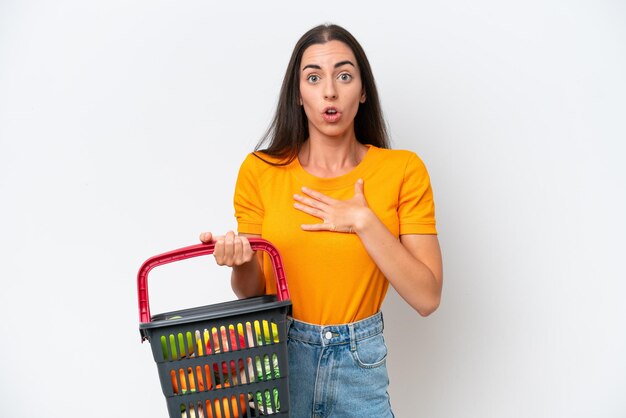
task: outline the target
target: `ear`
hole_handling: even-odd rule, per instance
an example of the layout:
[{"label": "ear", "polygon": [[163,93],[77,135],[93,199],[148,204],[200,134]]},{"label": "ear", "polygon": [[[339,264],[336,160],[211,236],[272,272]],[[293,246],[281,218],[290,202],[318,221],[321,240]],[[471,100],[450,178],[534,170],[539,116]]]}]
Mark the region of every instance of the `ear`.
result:
[{"label": "ear", "polygon": [[366,93],[364,88],[362,91],[361,99],[360,97],[360,103],[364,103],[366,100]]}]

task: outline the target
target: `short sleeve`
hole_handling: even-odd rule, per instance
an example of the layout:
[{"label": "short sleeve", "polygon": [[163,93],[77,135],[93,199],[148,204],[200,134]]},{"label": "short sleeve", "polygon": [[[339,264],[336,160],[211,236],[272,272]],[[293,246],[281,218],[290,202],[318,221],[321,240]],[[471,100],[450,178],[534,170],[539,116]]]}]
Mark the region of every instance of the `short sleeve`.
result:
[{"label": "short sleeve", "polygon": [[411,153],[407,161],[401,189],[398,209],[398,213],[400,225],[400,235],[411,234],[437,234],[435,215],[435,208],[432,189],[430,182],[430,177],[424,164],[416,154]]},{"label": "short sleeve", "polygon": [[234,197],[234,203],[235,215],[238,225],[238,232],[243,233],[260,235],[262,232],[262,226],[264,214],[264,209],[262,199],[260,194],[258,166],[256,159],[253,154],[249,154],[240,167],[236,183]]}]

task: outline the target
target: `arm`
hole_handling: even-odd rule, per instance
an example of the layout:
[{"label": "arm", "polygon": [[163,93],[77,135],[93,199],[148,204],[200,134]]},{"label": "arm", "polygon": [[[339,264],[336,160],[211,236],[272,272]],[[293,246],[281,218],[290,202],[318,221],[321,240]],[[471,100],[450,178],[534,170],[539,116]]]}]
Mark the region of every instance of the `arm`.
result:
[{"label": "arm", "polygon": [[426,316],[436,310],[440,301],[443,277],[441,256],[437,235],[402,235],[398,240],[376,216],[368,206],[363,193],[363,183],[360,179],[355,185],[355,193],[352,199],[345,201],[336,200],[313,190],[303,188],[303,192],[306,196],[294,195],[296,208],[323,220],[323,223],[302,225],[303,229],[309,231],[331,231],[357,234],[370,256],[401,297],[421,315]]},{"label": "arm", "polygon": [[262,254],[253,251],[248,240],[251,237],[260,237],[260,235],[246,234],[236,235],[231,230],[223,236],[219,236],[213,237],[211,233],[207,232],[201,234],[199,239],[203,242],[215,242],[214,256],[218,265],[223,265],[232,267],[231,278],[231,287],[238,298],[243,298],[262,295],[265,289],[265,283],[263,278],[262,261]]},{"label": "arm", "polygon": [[393,235],[368,207],[361,215],[359,220],[354,227],[354,231],[358,235],[370,256],[400,296],[422,316],[426,316],[435,311],[439,305],[441,296],[443,276],[441,254],[437,235],[402,235],[399,240]]}]

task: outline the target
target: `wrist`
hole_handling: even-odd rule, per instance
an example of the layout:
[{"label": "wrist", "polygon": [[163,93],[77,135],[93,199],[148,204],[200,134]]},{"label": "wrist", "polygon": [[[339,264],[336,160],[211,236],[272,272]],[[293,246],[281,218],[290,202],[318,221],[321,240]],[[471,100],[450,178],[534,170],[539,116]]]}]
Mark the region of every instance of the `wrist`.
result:
[{"label": "wrist", "polygon": [[373,211],[369,207],[365,207],[356,212],[355,220],[352,229],[355,234],[359,235],[365,232],[372,224],[377,218]]}]

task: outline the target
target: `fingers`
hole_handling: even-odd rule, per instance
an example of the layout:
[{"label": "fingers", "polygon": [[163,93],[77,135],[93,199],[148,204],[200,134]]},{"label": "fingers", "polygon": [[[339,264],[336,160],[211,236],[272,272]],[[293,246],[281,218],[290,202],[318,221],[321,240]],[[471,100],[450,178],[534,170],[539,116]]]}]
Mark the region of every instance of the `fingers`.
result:
[{"label": "fingers", "polygon": [[294,204],[295,208],[317,218],[324,219],[328,211],[336,201],[334,199],[330,198],[323,194],[308,188],[302,186],[302,191],[312,197],[305,196],[297,194],[293,196],[296,201]]},{"label": "fingers", "polygon": [[322,219],[324,219],[325,215],[326,212],[322,210],[296,202],[293,207],[312,216]]},{"label": "fingers", "polygon": [[308,188],[307,187],[303,187],[301,188],[302,192],[320,202],[327,204],[331,204],[334,200],[324,194]]},{"label": "fingers", "polygon": [[241,243],[241,250],[240,260],[242,264],[251,261],[254,257],[255,251],[253,250],[251,245],[247,237],[242,236],[238,237]]},{"label": "fingers", "polygon": [[302,230],[311,232],[324,231],[336,232],[340,233],[353,234],[355,233],[353,227],[351,226],[342,227],[338,227],[334,224],[328,223],[321,223],[317,224],[302,224],[301,226]]},{"label": "fingers", "polygon": [[294,194],[294,200],[303,204],[304,205],[318,209],[321,209],[327,206],[328,206],[329,203],[325,203],[320,200],[322,199],[316,199],[298,194]]},{"label": "fingers", "polygon": [[220,265],[232,266],[233,255],[234,251],[233,248],[234,234],[232,231],[228,231],[223,237],[220,237],[215,241],[214,256],[217,264]]},{"label": "fingers", "polygon": [[305,224],[301,225],[302,230],[307,231],[333,231],[333,229],[331,229],[331,225],[324,223],[320,223],[316,224]]},{"label": "fingers", "polygon": [[214,253],[215,260],[218,265],[223,265],[232,267],[241,265],[250,261],[253,259],[254,252],[251,247],[250,243],[246,237],[235,235],[234,231],[229,231],[222,237],[216,238]]}]

